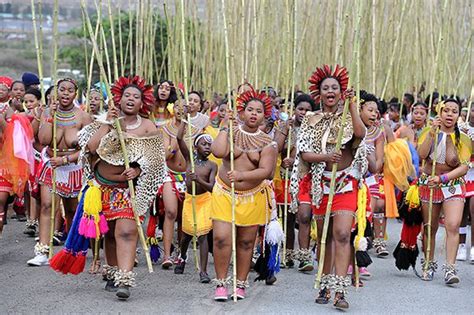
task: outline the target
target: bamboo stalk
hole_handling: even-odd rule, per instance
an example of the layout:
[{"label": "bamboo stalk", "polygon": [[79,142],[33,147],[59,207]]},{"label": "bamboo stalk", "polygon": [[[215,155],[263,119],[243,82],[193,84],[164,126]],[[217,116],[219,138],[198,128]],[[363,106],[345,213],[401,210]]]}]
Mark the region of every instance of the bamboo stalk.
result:
[{"label": "bamboo stalk", "polygon": [[[432,70],[431,81],[430,94],[429,109],[428,118],[431,117],[432,113],[433,95],[435,87],[437,68],[438,70],[438,65],[441,48],[441,44],[443,39],[443,31],[442,33],[443,28],[441,27],[440,27],[437,45],[436,48],[436,53],[434,58],[435,58]],[[446,8],[448,1],[444,0],[444,2],[441,14],[442,15]]]},{"label": "bamboo stalk", "polygon": [[41,101],[44,105],[45,103],[45,99],[43,83],[43,72],[42,61],[42,57],[40,49],[39,38],[36,21],[35,6],[34,0],[31,0],[32,18],[34,34],[35,48],[36,53],[37,57],[38,75],[40,79],[40,89],[42,97]]},{"label": "bamboo stalk", "polygon": [[[430,186],[429,202],[428,207],[428,213],[427,234],[426,255],[423,267],[423,270],[426,271],[428,270],[431,259],[430,257],[431,253],[431,239],[432,217],[433,199],[434,191],[434,187]],[[437,156],[438,142],[438,138],[439,128],[437,128],[435,134],[433,149],[433,156],[431,176],[434,177],[436,174],[436,164]]]},{"label": "bamboo stalk", "polygon": [[[57,73],[58,51],[58,12],[59,4],[58,0],[54,0],[53,19],[53,42],[52,46],[53,50],[52,77],[52,81],[55,86],[53,89],[53,102],[56,102],[57,98],[57,92],[58,88],[56,82]],[[53,240],[54,232],[56,204],[56,169],[52,167],[52,198],[51,202],[50,231],[49,254],[49,259],[53,258],[53,248],[54,244]],[[56,110],[53,113],[53,136],[53,158],[57,158],[57,119]]]},{"label": "bamboo stalk", "polygon": [[[327,234],[328,232],[329,222],[332,205],[335,192],[336,176],[338,165],[337,163],[334,163],[332,167],[332,172],[331,176],[330,187],[327,206],[325,214],[323,229],[322,233],[321,242],[320,255],[318,259],[318,270],[315,284],[315,288],[320,288],[322,274],[324,267]],[[356,40],[356,47],[353,52],[352,64],[354,64],[359,54],[357,51],[360,47],[359,40],[360,28],[360,24],[362,8],[362,4],[359,2],[357,2],[357,15],[356,24],[354,30],[354,37]],[[335,149],[335,152],[339,152],[341,148],[341,145],[343,133],[343,127],[345,123],[349,109],[349,103],[350,101],[346,99],[342,116],[342,120],[341,125],[338,131],[337,141]],[[351,68],[355,68],[352,65]],[[348,86],[351,86],[349,82]]]},{"label": "bamboo stalk", "polygon": [[[128,184],[129,188],[132,207],[140,241],[144,251],[146,259],[149,273],[153,273],[153,269],[148,246],[145,239],[140,220],[139,216],[136,210],[136,199],[134,186],[132,180],[128,180]],[[93,44],[93,48],[96,52],[98,62],[101,75],[104,81],[108,97],[110,100],[112,97],[110,90],[110,85],[108,84],[103,63],[102,56],[99,51],[98,47],[97,42],[94,37],[91,23],[86,9],[85,0],[81,0],[81,7],[85,15],[87,24],[88,32]],[[116,127],[124,159],[125,168],[128,169],[130,166],[127,150],[124,139],[122,129],[120,123],[117,118],[115,121],[115,127]]]},{"label": "bamboo stalk", "polygon": [[[231,100],[230,61],[230,52],[227,26],[226,17],[225,0],[221,0],[222,12],[223,23],[225,51],[225,59],[227,84],[228,102],[228,108],[234,110],[234,116],[235,118],[236,108],[232,104]],[[231,204],[232,210],[232,252],[233,274],[233,298],[234,302],[237,302],[237,296],[236,292],[237,286],[237,270],[236,247],[236,236],[235,213],[236,200],[235,199],[235,185],[233,181],[231,183],[231,192],[232,200]],[[234,140],[233,126],[233,122],[230,122],[229,130],[230,152],[230,170],[234,172],[234,145],[233,138]],[[255,6],[255,0],[254,1]]]},{"label": "bamboo stalk", "polygon": [[[134,68],[134,63],[133,44],[134,39],[133,34],[134,34],[133,29],[133,17],[132,10],[129,9],[129,37],[130,39],[128,48],[130,53],[130,70],[129,74],[136,73],[136,68]],[[128,1],[129,8],[131,8],[131,0]],[[137,41],[136,34],[135,36],[135,41]],[[135,31],[135,35],[137,31],[137,29],[136,28]]]},{"label": "bamboo stalk", "polygon": [[[187,56],[185,36],[185,29],[184,0],[181,0],[180,4],[181,14],[181,35],[182,53],[184,80],[184,86],[185,102],[189,102],[188,87],[188,79],[187,60]],[[197,226],[196,203],[195,197],[196,193],[196,184],[194,180],[192,180],[192,202],[193,224],[194,231],[193,232],[193,249],[195,261],[196,270],[199,270],[199,262],[197,252]],[[192,133],[191,118],[189,113],[187,114],[188,126],[188,140],[191,168],[191,172],[194,173],[195,172],[195,168],[193,152]]]},{"label": "bamboo stalk", "polygon": [[123,76],[125,75],[124,71],[125,71],[124,57],[123,50],[122,28],[122,13],[120,5],[120,2],[117,9],[118,13],[118,21],[119,41],[119,46],[120,66],[120,76],[124,77]]},{"label": "bamboo stalk", "polygon": [[371,17],[372,22],[371,27],[372,25],[371,40],[371,46],[372,78],[372,84],[371,89],[374,94],[376,94],[376,0],[372,0],[371,13],[372,11],[372,19]]},{"label": "bamboo stalk", "polygon": [[[290,84],[291,92],[291,101],[289,113],[289,119],[292,119],[293,115],[293,111],[295,104],[294,95],[295,89],[294,89],[296,69],[297,39],[297,21],[296,23],[297,15],[297,0],[294,0],[293,5],[293,40],[292,44],[293,48],[292,61],[292,65],[291,86]],[[288,204],[288,184],[289,170],[288,168],[285,169],[284,186],[284,221],[283,219],[284,227],[283,252],[283,262],[286,267],[286,256],[287,234],[288,233],[287,228]],[[292,131],[292,126],[290,123],[287,139],[287,147],[286,158],[289,159],[291,155],[292,137],[291,139]]]},{"label": "bamboo stalk", "polygon": [[[89,101],[92,82],[93,66],[94,66],[95,52],[96,51],[92,50],[87,79],[86,96],[86,111],[89,112],[90,108],[90,99]],[[98,33],[100,25],[99,20],[97,20],[96,28],[95,29],[94,38],[97,40]],[[86,27],[86,21],[84,13],[82,13],[85,29]],[[98,16],[101,16],[101,7],[99,7],[98,14]],[[100,110],[102,110],[102,103],[101,101]],[[84,30],[85,35],[86,34],[86,30]]]},{"label": "bamboo stalk", "polygon": [[[86,31],[86,27],[85,22],[84,15],[82,12],[83,27],[82,32],[83,30],[83,44],[84,48],[85,66],[86,64],[85,70],[85,74],[88,79],[89,77],[89,72],[88,63],[89,65],[88,56],[87,42]],[[90,88],[90,84],[88,83],[86,87],[86,98],[85,102],[86,106],[86,112],[89,112],[89,98]]]},{"label": "bamboo stalk", "polygon": [[[114,73],[114,80],[118,79],[119,75],[118,64],[116,47],[115,38],[115,30],[114,22],[112,14],[112,7],[111,0],[108,0],[108,12],[110,27],[111,36],[112,44],[113,55]],[[120,36],[120,40],[121,42],[121,38]],[[119,15],[120,17],[120,12]]]},{"label": "bamboo stalk", "polygon": [[399,21],[397,28],[395,42],[392,50],[392,54],[390,60],[390,64],[388,68],[388,72],[387,72],[382,90],[380,97],[381,99],[385,99],[384,98],[389,80],[393,71],[393,66],[396,52],[398,51],[398,43],[400,38],[401,32],[401,28],[402,26],[406,8],[407,0],[404,0],[403,2],[401,11]]}]

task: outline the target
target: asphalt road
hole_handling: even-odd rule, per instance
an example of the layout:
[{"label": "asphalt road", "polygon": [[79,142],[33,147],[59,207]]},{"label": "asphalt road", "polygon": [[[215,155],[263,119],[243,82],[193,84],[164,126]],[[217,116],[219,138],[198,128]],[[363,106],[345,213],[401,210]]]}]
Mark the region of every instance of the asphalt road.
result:
[{"label": "asphalt road", "polygon": [[[230,301],[223,303],[214,302],[212,298],[214,285],[198,283],[199,278],[190,260],[183,275],[174,275],[172,270],[164,271],[157,265],[153,274],[148,274],[143,256],[137,269],[137,287],[132,289],[132,297],[126,302],[117,300],[114,293],[105,292],[104,283],[98,275],[93,276],[86,272],[78,276],[65,276],[56,273],[48,267],[28,267],[25,262],[32,257],[34,241],[22,234],[24,224],[9,219],[0,243],[0,314],[12,313],[167,313],[220,314],[224,312],[235,313],[274,313],[281,314],[319,312],[338,312],[330,305],[318,305],[313,302],[316,292],[313,288],[315,273],[303,274],[293,269],[282,270],[277,276],[279,280],[272,286],[267,286],[263,283],[252,283],[247,293],[248,298],[235,304]],[[444,285],[442,271],[438,271],[433,282],[424,282],[417,278],[412,271],[400,272],[395,268],[393,259],[391,255],[385,259],[373,258],[374,262],[369,268],[373,276],[357,291],[351,287],[348,297],[351,313],[454,313],[473,313],[474,265],[464,262],[458,264],[461,283],[456,287],[448,287]],[[388,224],[389,250],[393,250],[397,242],[401,225],[395,221]],[[441,267],[444,254],[441,242],[444,238],[444,230],[439,230],[438,237],[437,255]],[[212,258],[209,269],[211,277],[214,277]],[[255,277],[255,273],[251,273],[251,282]]]}]

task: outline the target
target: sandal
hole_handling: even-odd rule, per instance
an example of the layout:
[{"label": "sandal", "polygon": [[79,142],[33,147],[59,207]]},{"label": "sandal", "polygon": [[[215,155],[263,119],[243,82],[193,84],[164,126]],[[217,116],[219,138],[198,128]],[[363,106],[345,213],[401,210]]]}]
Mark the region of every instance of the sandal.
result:
[{"label": "sandal", "polygon": [[90,274],[96,274],[101,273],[101,260],[99,259],[95,260],[93,260],[90,266],[89,273]]},{"label": "sandal", "polygon": [[168,258],[164,259],[161,265],[163,269],[168,270],[173,264],[173,263],[169,256]]},{"label": "sandal", "polygon": [[346,301],[343,293],[336,293],[335,297],[334,304],[333,304],[336,309],[341,309],[339,310],[348,309],[349,307],[349,303]]},{"label": "sandal", "polygon": [[319,291],[318,295],[315,300],[315,303],[320,304],[328,304],[331,298],[331,294],[329,289],[325,288]]},{"label": "sandal", "polygon": [[[356,279],[355,278],[351,278],[351,280],[352,286],[357,287],[356,283]],[[364,283],[362,282],[360,278],[359,279],[358,287],[364,287]]]}]

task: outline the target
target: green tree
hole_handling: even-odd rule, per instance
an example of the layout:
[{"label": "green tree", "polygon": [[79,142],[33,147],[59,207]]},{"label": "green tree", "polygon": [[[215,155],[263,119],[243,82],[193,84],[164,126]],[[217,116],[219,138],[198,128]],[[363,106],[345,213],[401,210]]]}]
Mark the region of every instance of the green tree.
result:
[{"label": "green tree", "polygon": [[[61,47],[59,51],[59,57],[61,62],[66,62],[74,69],[81,70],[82,74],[87,74],[86,58],[84,48],[84,38],[86,38],[87,46],[87,53],[90,62],[92,49],[92,45],[87,28],[84,35],[84,28],[81,26],[68,31],[67,35],[74,40],[72,44],[65,47]],[[162,52],[166,52],[166,45],[167,31],[166,20],[160,16],[158,12],[154,12],[155,15],[153,20],[155,29],[154,49],[155,59],[160,66],[166,57]],[[130,52],[126,53],[129,40],[130,29],[129,28],[129,13],[121,12],[121,16],[122,52],[124,60],[125,69],[124,74],[129,76],[130,66]],[[112,41],[108,16],[102,18],[101,24],[105,32],[111,67],[113,73],[113,58]],[[117,58],[120,70],[119,24],[119,20],[118,15],[114,15],[114,31],[117,54]],[[92,83],[99,81],[99,68],[97,62],[97,58],[95,60],[92,79]],[[135,50],[136,34],[136,26],[135,19],[132,22],[132,46]],[[94,29],[97,21],[97,16],[93,16],[91,20]],[[83,88],[87,83],[87,77],[78,84]],[[104,52],[104,67],[107,70]],[[136,17],[136,14],[131,14],[133,19]],[[166,69],[162,74],[166,74]]]}]

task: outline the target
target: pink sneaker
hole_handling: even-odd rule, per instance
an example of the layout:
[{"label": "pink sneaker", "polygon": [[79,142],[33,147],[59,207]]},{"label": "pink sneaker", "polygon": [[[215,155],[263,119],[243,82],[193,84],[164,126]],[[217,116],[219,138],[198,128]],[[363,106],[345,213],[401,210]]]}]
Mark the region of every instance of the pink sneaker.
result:
[{"label": "pink sneaker", "polygon": [[349,265],[347,272],[348,275],[352,275],[353,273],[353,269],[352,265]]},{"label": "pink sneaker", "polygon": [[[241,288],[237,287],[236,290],[235,294],[237,295],[237,299],[240,300],[245,299],[245,288]],[[232,297],[233,299],[233,294]]]},{"label": "pink sneaker", "polygon": [[371,277],[371,274],[366,267],[360,267],[359,269],[359,273],[361,277],[365,277],[367,278]]},{"label": "pink sneaker", "polygon": [[216,287],[215,292],[214,300],[217,301],[227,301],[228,299],[228,292],[227,288],[223,286],[218,286],[220,287]]}]

